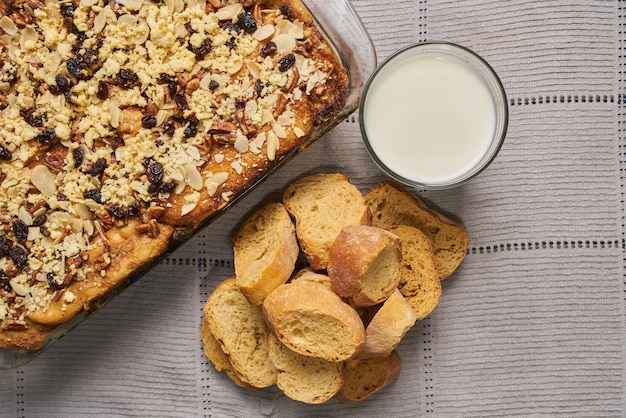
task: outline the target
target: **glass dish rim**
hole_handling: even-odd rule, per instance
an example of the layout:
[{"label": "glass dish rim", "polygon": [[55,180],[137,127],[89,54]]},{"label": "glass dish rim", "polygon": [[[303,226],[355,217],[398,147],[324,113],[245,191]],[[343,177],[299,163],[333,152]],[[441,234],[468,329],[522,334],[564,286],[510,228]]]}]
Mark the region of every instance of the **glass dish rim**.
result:
[{"label": "glass dish rim", "polygon": [[[431,40],[413,43],[396,51],[389,56],[377,67],[368,80],[361,96],[359,108],[359,125],[362,138],[369,154],[376,165],[389,177],[407,186],[418,189],[431,190],[447,190],[465,184],[487,169],[499,153],[504,143],[508,129],[509,119],[509,109],[506,91],[500,78],[493,68],[481,55],[462,45],[448,41]],[[371,146],[365,127],[363,115],[369,89],[380,73],[396,60],[399,56],[412,50],[422,48],[428,46],[438,47],[439,50],[448,52],[456,50],[463,52],[475,62],[471,65],[478,64],[489,74],[490,80],[494,83],[498,95],[501,99],[495,103],[498,107],[498,102],[502,103],[502,112],[501,129],[497,132],[498,124],[496,128],[497,140],[495,147],[491,146],[485,155],[473,169],[456,178],[449,181],[436,184],[430,184],[422,183],[409,179],[398,174],[380,160]]]}]

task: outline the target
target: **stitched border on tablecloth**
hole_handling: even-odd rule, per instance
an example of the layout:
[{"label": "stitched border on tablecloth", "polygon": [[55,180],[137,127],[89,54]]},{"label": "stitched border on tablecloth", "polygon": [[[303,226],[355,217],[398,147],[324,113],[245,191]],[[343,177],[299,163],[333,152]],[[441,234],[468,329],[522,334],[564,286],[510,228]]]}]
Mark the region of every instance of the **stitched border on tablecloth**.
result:
[{"label": "stitched border on tablecloth", "polygon": [[526,97],[510,98],[509,101],[510,106],[534,105],[541,104],[572,103],[623,103],[623,98],[620,96],[611,95],[587,94],[573,95],[569,94],[567,95],[551,95]]}]

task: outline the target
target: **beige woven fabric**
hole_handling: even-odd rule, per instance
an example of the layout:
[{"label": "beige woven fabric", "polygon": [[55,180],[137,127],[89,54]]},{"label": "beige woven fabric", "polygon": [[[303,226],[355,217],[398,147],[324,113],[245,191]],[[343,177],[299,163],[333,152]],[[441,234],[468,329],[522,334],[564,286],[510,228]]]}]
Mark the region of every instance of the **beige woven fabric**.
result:
[{"label": "beige woven fabric", "polygon": [[506,144],[490,168],[468,184],[450,191],[415,192],[432,204],[463,221],[471,236],[470,252],[459,270],[444,283],[442,301],[431,316],[415,325],[399,348],[404,370],[392,386],[360,404],[347,404],[337,401],[315,407],[294,403],[273,388],[252,392],[240,390],[205,362],[198,335],[204,300],[217,283],[233,273],[231,239],[236,224],[260,202],[277,199],[288,182],[310,172],[341,171],[364,191],[384,178],[369,159],[360,138],[357,113],[306,151],[104,309],[30,364],[18,370],[0,372],[0,416],[103,416],[312,417],[317,416],[402,417],[425,416],[626,416],[626,329],[624,223],[625,116],[622,106],[625,34],[621,1],[565,2],[554,0],[407,1],[353,0],[382,60],[404,45],[425,40],[442,40],[460,43],[484,56],[499,73],[509,97],[510,123]]}]

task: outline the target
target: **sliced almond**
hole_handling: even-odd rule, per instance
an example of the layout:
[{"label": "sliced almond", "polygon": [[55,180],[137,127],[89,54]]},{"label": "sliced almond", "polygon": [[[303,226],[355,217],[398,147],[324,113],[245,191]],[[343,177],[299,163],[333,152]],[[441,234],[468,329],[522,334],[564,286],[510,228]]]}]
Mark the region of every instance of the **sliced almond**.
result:
[{"label": "sliced almond", "polygon": [[55,183],[56,179],[55,175],[49,170],[47,166],[43,165],[38,165],[33,168],[31,175],[31,182],[44,196],[49,197],[57,195],[57,188]]},{"label": "sliced almond", "polygon": [[241,3],[236,3],[234,4],[228,5],[221,8],[215,12],[216,17],[221,21],[231,20],[238,16],[243,11],[243,7]]}]

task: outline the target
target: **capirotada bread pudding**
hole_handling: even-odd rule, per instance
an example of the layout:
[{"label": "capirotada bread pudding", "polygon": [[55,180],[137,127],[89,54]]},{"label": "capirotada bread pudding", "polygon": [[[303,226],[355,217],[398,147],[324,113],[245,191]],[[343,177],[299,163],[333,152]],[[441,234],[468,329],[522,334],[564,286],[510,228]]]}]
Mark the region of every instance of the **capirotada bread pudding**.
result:
[{"label": "capirotada bread pudding", "polygon": [[343,107],[348,87],[347,72],[315,26],[309,13],[297,0],[162,0],[0,0],[0,347],[37,349],[52,329],[83,310],[162,254],[178,230],[191,231],[237,196],[277,164],[286,154],[303,144],[316,125],[333,116]]}]

